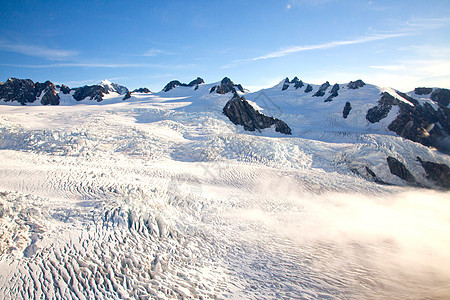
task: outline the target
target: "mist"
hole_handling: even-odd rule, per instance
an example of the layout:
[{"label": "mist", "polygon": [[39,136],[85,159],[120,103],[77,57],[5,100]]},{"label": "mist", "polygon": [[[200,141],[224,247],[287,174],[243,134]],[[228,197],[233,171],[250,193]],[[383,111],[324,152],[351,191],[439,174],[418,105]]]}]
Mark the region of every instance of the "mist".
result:
[{"label": "mist", "polygon": [[[450,268],[447,263],[450,259],[450,197],[448,192],[406,188],[388,188],[381,192],[358,191],[354,192],[339,192],[331,191],[320,193],[306,192],[288,184],[282,186],[264,181],[262,191],[253,194],[254,198],[261,197],[257,204],[228,214],[228,218],[259,224],[266,229],[291,241],[295,248],[295,252],[305,257],[311,257],[312,271],[305,271],[304,277],[320,276],[326,280],[342,281],[345,287],[341,287],[350,297],[385,297],[408,298],[432,297],[442,299],[450,297]],[[277,205],[282,209],[275,210],[267,207],[268,202]]]}]

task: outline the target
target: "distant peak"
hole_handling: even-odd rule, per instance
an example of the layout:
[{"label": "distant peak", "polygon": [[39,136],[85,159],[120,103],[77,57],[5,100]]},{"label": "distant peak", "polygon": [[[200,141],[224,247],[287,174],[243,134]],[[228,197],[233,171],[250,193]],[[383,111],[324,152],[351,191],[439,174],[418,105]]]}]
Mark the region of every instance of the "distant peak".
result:
[{"label": "distant peak", "polygon": [[111,85],[113,83],[111,82],[107,79],[105,79],[101,81],[101,84],[107,85]]}]

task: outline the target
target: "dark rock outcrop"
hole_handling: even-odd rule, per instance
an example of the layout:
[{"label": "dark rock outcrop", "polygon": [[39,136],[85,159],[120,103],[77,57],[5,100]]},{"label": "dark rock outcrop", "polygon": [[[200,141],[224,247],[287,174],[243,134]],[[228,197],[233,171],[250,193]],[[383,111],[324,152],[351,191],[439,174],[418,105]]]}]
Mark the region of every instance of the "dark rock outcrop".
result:
[{"label": "dark rock outcrop", "polygon": [[63,84],[59,87],[60,89],[60,91],[64,94],[69,94],[71,90],[69,87]]},{"label": "dark rock outcrop", "polygon": [[29,79],[24,79],[10,78],[5,82],[0,83],[0,99],[2,99],[6,102],[11,102],[15,101],[21,103],[19,104],[25,105],[28,103],[33,103],[36,99],[37,93],[34,82]]},{"label": "dark rock outcrop", "polygon": [[417,159],[421,164],[424,169],[425,170],[427,179],[434,182],[438,186],[446,189],[450,189],[450,169],[446,164],[440,163],[431,162],[427,161],[423,161],[420,157],[417,157]]},{"label": "dark rock outcrop", "polygon": [[245,130],[252,131],[259,130],[275,126],[275,131],[285,134],[290,135],[291,131],[290,127],[284,122],[278,119],[271,117],[265,115],[256,110],[248,103],[244,97],[240,97],[236,92],[232,99],[228,101],[223,109],[223,113],[236,125],[242,125]]},{"label": "dark rock outcrop", "polygon": [[197,78],[191,81],[187,86],[191,87],[195,86],[195,90],[199,89],[198,88],[198,85],[203,84],[205,83],[203,79],[199,77],[197,77]]},{"label": "dark rock outcrop", "polygon": [[[56,88],[54,84],[49,81],[46,81],[43,86],[38,87],[43,89],[44,85],[46,87],[42,90],[38,96],[41,96],[41,104],[46,105],[59,105],[60,103],[60,98],[57,92],[56,93]],[[38,85],[38,83],[35,84]]]},{"label": "dark rock outcrop", "polygon": [[331,95],[328,97],[327,98],[324,102],[331,102],[333,98],[338,96],[338,90],[340,89],[339,84],[336,83],[332,88],[330,92]]},{"label": "dark rock outcrop", "polygon": [[164,92],[167,92],[178,86],[185,87],[191,87],[195,86],[195,90],[197,89],[199,84],[203,84],[204,82],[204,80],[202,78],[198,77],[196,79],[192,80],[189,84],[183,83],[177,80],[174,80],[168,83],[163,89]]},{"label": "dark rock outcrop", "polygon": [[131,93],[128,91],[123,98],[123,100],[127,100],[127,99],[131,98]]},{"label": "dark rock outcrop", "polygon": [[346,102],[346,103],[343,110],[343,118],[347,118],[352,108],[352,107],[350,103],[351,102]]},{"label": "dark rock outcrop", "polygon": [[406,167],[401,162],[394,158],[389,156],[387,159],[388,166],[391,173],[392,174],[397,176],[403,180],[411,184],[416,184],[416,180]]},{"label": "dark rock outcrop", "polygon": [[104,86],[100,85],[96,85],[88,86],[87,85],[82,87],[73,89],[75,90],[73,97],[76,101],[80,101],[83,100],[88,97],[92,100],[97,100],[95,101],[99,102],[103,100],[103,96],[108,93]]},{"label": "dark rock outcrop", "polygon": [[357,89],[362,87],[366,85],[365,84],[362,80],[359,79],[355,81],[350,81],[347,86],[348,89]]},{"label": "dark rock outcrop", "polygon": [[430,94],[433,90],[432,88],[420,87],[414,89],[414,93],[417,95],[425,95]]},{"label": "dark rock outcrop", "polygon": [[326,88],[327,89],[330,85],[330,83],[328,81],[321,85],[321,86],[317,92],[312,96],[315,97],[321,97],[325,95]]},{"label": "dark rock outcrop", "polygon": [[286,77],[286,78],[283,85],[282,90],[283,91],[289,88],[289,86],[290,82],[288,77]]},{"label": "dark rock outcrop", "polygon": [[133,90],[132,93],[151,93],[151,92],[148,88],[144,87],[145,88],[141,88]]},{"label": "dark rock outcrop", "polygon": [[378,100],[378,105],[372,108],[371,108],[367,111],[366,118],[369,122],[373,123],[378,122],[383,119],[387,117],[393,105],[398,105],[399,101],[387,92],[383,92],[379,101]]},{"label": "dark rock outcrop", "polygon": [[211,88],[210,93],[214,92],[221,94],[225,94],[229,92],[237,93],[236,89],[243,93],[244,93],[244,90],[241,84],[234,84],[228,77],[224,77],[226,78],[223,78],[220,84]]},{"label": "dark rock outcrop", "polygon": [[444,151],[448,151],[449,145],[445,145],[441,141],[449,135],[449,111],[447,107],[439,105],[440,107],[437,112],[430,104],[419,105],[421,104],[416,100],[403,93],[396,91],[399,95],[413,104],[414,105],[409,105],[405,102],[399,101],[398,106],[400,109],[398,116],[388,127],[388,129],[407,139],[420,143],[426,146],[432,146]]},{"label": "dark rock outcrop", "polygon": [[296,77],[290,82],[293,83],[294,83],[294,88],[297,89],[303,87],[304,85],[303,81],[298,79],[298,77]]},{"label": "dark rock outcrop", "polygon": [[167,92],[178,86],[186,86],[188,85],[184,84],[177,80],[172,80],[174,81],[170,81],[163,89],[164,92]]},{"label": "dark rock outcrop", "polygon": [[40,97],[42,105],[59,105],[59,97],[56,91],[56,87],[52,82],[48,81],[41,83],[37,82],[35,83],[29,79],[24,79],[10,78],[4,83],[0,83],[0,98],[7,102],[11,102],[15,101],[21,103],[19,104],[25,105],[28,103],[34,103]]},{"label": "dark rock outcrop", "polygon": [[311,92],[313,89],[311,85],[309,84],[308,83],[307,87],[306,87],[304,92],[307,93]]},{"label": "dark rock outcrop", "polygon": [[450,90],[448,89],[437,89],[433,91],[430,97],[433,101],[437,102],[440,107],[448,107],[448,106],[450,102]]},{"label": "dark rock outcrop", "polygon": [[365,166],[365,171],[366,171],[369,178],[369,180],[373,181],[374,182],[380,184],[385,184],[383,185],[387,184],[382,180],[367,166]]}]

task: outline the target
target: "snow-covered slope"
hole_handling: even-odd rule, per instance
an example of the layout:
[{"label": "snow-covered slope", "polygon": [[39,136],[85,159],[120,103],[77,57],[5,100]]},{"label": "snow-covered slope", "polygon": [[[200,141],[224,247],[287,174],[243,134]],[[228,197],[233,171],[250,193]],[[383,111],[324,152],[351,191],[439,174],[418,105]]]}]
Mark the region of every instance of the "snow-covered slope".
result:
[{"label": "snow-covered slope", "polygon": [[[333,86],[328,87],[323,96],[312,97],[321,87],[313,84],[311,93],[305,93],[306,85],[296,89],[292,83],[283,91],[284,81],[275,87],[254,93],[241,93],[255,109],[284,121],[292,128],[292,136],[281,135],[272,128],[249,132],[231,122],[221,111],[234,93],[219,94],[210,90],[221,83],[178,86],[168,91],[151,94],[133,93],[125,102],[122,95],[109,94],[102,102],[82,101],[75,105],[61,95],[61,106],[0,106],[0,298],[11,299],[123,299],[144,298],[157,299],[198,298],[301,299],[448,298],[450,274],[445,262],[449,260],[450,233],[448,192],[417,187],[439,188],[420,161],[450,165],[449,156],[430,147],[403,138],[386,128],[401,108],[394,104],[386,118],[373,124],[366,119],[367,111],[377,105],[382,92],[394,93],[369,84],[352,91],[343,84],[331,102],[325,102]],[[388,157],[397,159],[417,181],[412,183],[402,179],[389,168]],[[347,101],[352,107],[346,118],[342,114]]]}]

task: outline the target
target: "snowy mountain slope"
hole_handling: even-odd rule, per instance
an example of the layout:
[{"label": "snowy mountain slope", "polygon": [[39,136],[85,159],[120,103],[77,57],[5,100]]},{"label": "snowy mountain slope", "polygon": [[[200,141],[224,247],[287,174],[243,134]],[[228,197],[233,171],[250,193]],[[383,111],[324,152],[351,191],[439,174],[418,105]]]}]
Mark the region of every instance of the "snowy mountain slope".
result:
[{"label": "snowy mountain slope", "polygon": [[[189,87],[178,86],[168,91],[151,94],[135,93],[124,102],[121,95],[111,94],[101,102],[84,101],[75,105],[47,106],[0,106],[0,237],[0,297],[7,299],[64,298],[68,299],[179,298],[284,298],[317,299],[430,298],[443,299],[448,298],[450,274],[444,263],[450,259],[447,249],[450,244],[448,192],[416,188],[390,171],[387,157],[400,160],[421,185],[437,188],[417,159],[450,165],[448,154],[398,136],[381,123],[370,123],[365,119],[366,111],[378,103],[382,89],[368,85],[355,91],[341,87],[331,102],[325,102],[333,85],[320,97],[311,97],[321,87],[316,85],[307,97],[306,87],[282,89],[282,84],[263,91],[269,99],[258,93],[242,93],[256,109],[285,121],[292,129],[292,136],[281,135],[271,128],[251,133],[232,123],[221,111],[233,94],[209,93],[220,82]],[[347,101],[353,106],[346,120],[341,113]],[[394,185],[379,185],[367,168],[381,181]],[[396,111],[394,106],[387,117],[393,119]]]}]

